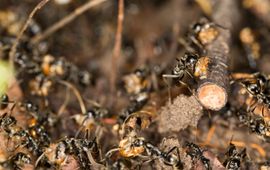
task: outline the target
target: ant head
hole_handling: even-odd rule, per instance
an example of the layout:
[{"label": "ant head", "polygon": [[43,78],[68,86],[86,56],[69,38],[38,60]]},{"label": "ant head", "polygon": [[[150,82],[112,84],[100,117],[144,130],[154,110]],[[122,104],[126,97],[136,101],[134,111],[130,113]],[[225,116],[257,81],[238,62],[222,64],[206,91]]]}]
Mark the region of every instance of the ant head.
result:
[{"label": "ant head", "polygon": [[140,147],[144,145],[144,141],[140,139],[136,139],[133,143],[133,146],[136,147]]},{"label": "ant head", "polygon": [[252,83],[248,81],[246,81],[242,82],[242,83],[250,94],[255,95],[259,94],[261,92],[261,88],[258,83]]},{"label": "ant head", "polygon": [[30,155],[25,154],[25,153],[20,152],[16,154],[12,159],[14,159],[14,161],[18,161],[24,164],[30,164],[31,163],[31,159]]},{"label": "ant head", "polygon": [[91,109],[89,110],[88,110],[86,114],[87,114],[87,117],[91,118],[95,118],[97,115],[95,111],[96,110]]},{"label": "ant head", "polygon": [[197,54],[191,53],[185,53],[184,58],[187,66],[188,65],[192,65],[196,64],[196,63],[198,60],[199,56]]},{"label": "ant head", "polygon": [[267,84],[268,82],[268,80],[266,76],[260,73],[255,73],[256,80],[259,85],[264,88]]},{"label": "ant head", "polygon": [[183,145],[185,147],[192,147],[193,145],[193,143],[186,141],[185,141]]},{"label": "ant head", "polygon": [[196,33],[199,33],[203,27],[203,24],[199,22],[197,23],[196,23],[192,26],[192,30]]},{"label": "ant head", "polygon": [[233,156],[233,155],[237,154],[236,146],[233,144],[231,142],[228,150],[226,154],[229,156]]},{"label": "ant head", "polygon": [[134,73],[139,77],[144,78],[148,77],[147,76],[147,70],[143,68],[141,69],[136,69]]},{"label": "ant head", "polygon": [[38,106],[29,101],[25,103],[25,106],[27,111],[37,113],[39,109]]},{"label": "ant head", "polygon": [[179,75],[179,77],[182,73],[183,75],[183,68],[182,70],[180,63],[179,65],[179,61],[175,66],[172,73],[174,75]]},{"label": "ant head", "polygon": [[4,115],[6,118],[5,119],[1,121],[1,125],[2,123],[6,126],[10,126],[16,124],[17,120],[16,121],[15,117],[11,116],[6,116],[7,114],[6,112]]}]

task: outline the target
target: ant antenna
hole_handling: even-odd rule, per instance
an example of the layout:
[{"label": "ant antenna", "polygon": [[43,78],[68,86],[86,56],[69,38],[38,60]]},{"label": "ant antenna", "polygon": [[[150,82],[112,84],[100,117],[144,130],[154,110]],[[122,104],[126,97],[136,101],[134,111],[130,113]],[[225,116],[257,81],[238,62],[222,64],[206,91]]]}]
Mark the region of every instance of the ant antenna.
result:
[{"label": "ant antenna", "polygon": [[35,163],[35,167],[37,167],[39,162],[40,162],[43,157],[44,156],[46,151],[44,151],[37,159]]},{"label": "ant antenna", "polygon": [[171,86],[169,82],[167,80],[167,76],[169,75],[162,75],[164,81],[168,87],[168,91],[169,103],[172,104],[171,97]]},{"label": "ant antenna", "polygon": [[66,87],[68,88],[65,90],[67,90],[64,102],[63,103],[59,109],[57,113],[58,116],[60,116],[64,111],[69,101],[70,97],[70,88]]},{"label": "ant antenna", "polygon": [[84,115],[86,112],[86,108],[81,95],[77,88],[75,86],[68,82],[63,80],[58,80],[59,83],[65,86],[70,88],[73,92],[77,98],[77,99],[80,105],[81,111]]}]

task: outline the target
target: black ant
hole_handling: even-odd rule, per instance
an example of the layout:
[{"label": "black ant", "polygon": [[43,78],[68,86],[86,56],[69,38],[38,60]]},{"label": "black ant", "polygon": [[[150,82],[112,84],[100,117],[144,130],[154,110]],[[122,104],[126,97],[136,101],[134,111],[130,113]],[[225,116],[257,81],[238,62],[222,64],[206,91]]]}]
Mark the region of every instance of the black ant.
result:
[{"label": "black ant", "polygon": [[263,74],[259,73],[248,74],[240,73],[235,73],[233,74],[232,75],[233,79],[232,83],[237,82],[243,86],[246,91],[255,101],[253,99],[248,105],[247,112],[254,112],[258,104],[262,104],[264,105],[262,108],[262,113],[264,113],[265,105],[267,109],[270,107],[269,86],[270,79],[269,78],[269,77]]},{"label": "black ant", "polygon": [[[199,61],[199,57],[198,55],[193,53],[188,52],[184,54],[184,56],[179,59],[175,59],[177,60],[176,66],[175,64],[173,71],[172,69],[172,74],[163,74],[162,76],[167,85],[170,87],[167,81],[168,77],[169,78],[177,79],[177,81],[188,88],[191,93],[192,91],[186,83],[182,81],[185,76],[188,75],[192,78],[194,78],[195,73],[194,75],[196,69],[196,64],[199,63],[197,64],[201,63],[197,61]],[[169,100],[171,100],[170,98],[171,94],[170,93],[170,89],[168,89],[169,95]],[[200,76],[199,73],[198,76]],[[196,74],[197,76],[197,73]]]},{"label": "black ant", "polygon": [[77,137],[82,129],[83,128],[87,131],[94,127],[93,126],[99,122],[100,122],[101,119],[107,117],[109,113],[107,109],[101,107],[97,105],[92,107],[92,109],[87,110],[85,114],[77,114],[71,117],[72,118],[76,119],[75,120],[81,127],[76,134],[75,137]]},{"label": "black ant", "polygon": [[93,154],[94,155],[98,154],[99,156],[99,150],[98,145],[95,139],[94,140],[82,139],[70,138],[66,138],[62,140],[59,143],[50,145],[50,147],[45,150],[43,154],[39,157],[36,163],[36,167],[38,165],[40,160],[43,159],[47,160],[50,165],[53,166],[60,166],[64,164],[68,156],[69,155],[73,155],[77,158],[80,165],[82,169],[90,169],[92,164],[91,163],[89,158],[89,154]]},{"label": "black ant", "polygon": [[226,169],[231,170],[237,170],[241,168],[241,162],[244,158],[245,160],[246,154],[246,149],[244,149],[239,153],[236,148],[234,144],[230,143],[230,145],[228,151],[224,154],[227,155],[227,159],[225,160],[223,164]]},{"label": "black ant", "polygon": [[[162,74],[163,78],[178,78],[178,79],[180,82],[187,73],[190,77],[193,77],[192,73],[195,71],[195,66],[199,58],[200,57],[196,54],[192,53],[185,53],[184,56],[179,59],[177,59],[177,63],[174,68],[172,72],[172,74]],[[192,72],[191,74],[190,71]]]},{"label": "black ant", "polygon": [[[10,111],[9,109],[10,114],[7,112],[3,113],[0,117],[0,128],[6,132],[9,136],[12,136],[13,133],[15,133],[14,130],[17,123],[17,121],[15,117],[11,115],[12,112],[15,107],[15,105],[14,103],[11,109],[10,107]],[[3,108],[7,108],[8,104],[9,102],[10,104],[10,102],[7,95],[5,93],[2,97],[1,105],[5,105],[4,106]]]},{"label": "black ant", "polygon": [[31,120],[30,118],[29,124],[27,128],[27,130],[31,136],[33,138],[38,142],[40,147],[47,147],[50,143],[51,140],[46,129],[45,128],[45,123],[48,123],[46,119],[45,120],[33,118]]},{"label": "black ant", "polygon": [[[183,165],[180,159],[180,155],[179,151],[177,147],[174,147],[167,152],[162,151],[158,148],[150,143],[140,138],[138,138],[132,143],[131,147],[144,147],[144,148],[148,154],[150,156],[155,158],[156,157],[160,158],[164,163],[164,164],[172,166],[175,168],[179,169],[183,169]],[[178,150],[177,151],[178,156],[171,154],[174,150]]]},{"label": "black ant", "polygon": [[[250,112],[248,111],[254,112],[254,111],[256,108],[258,103],[262,103],[267,106],[267,110],[268,109],[270,108],[270,98],[267,91],[269,87],[269,78],[262,74],[258,73],[255,73],[251,75],[254,78],[249,79],[245,79],[239,82],[246,88],[246,89],[249,94],[256,98],[256,101],[252,103],[251,104],[248,108],[247,111]],[[264,113],[264,111],[265,107],[262,108],[262,113]]]},{"label": "black ant", "polygon": [[265,140],[269,142],[270,140],[270,127],[269,127],[264,119],[258,116],[254,115],[248,115],[241,110],[237,112],[237,115],[240,122],[246,125],[247,125],[251,132],[256,133],[258,135],[262,136]]},{"label": "black ant", "polygon": [[149,99],[149,94],[146,92],[142,92],[144,93],[140,93],[135,96],[132,97],[129,105],[121,112],[119,117],[118,120],[120,124],[124,122],[131,114],[136,112],[142,109],[147,103]]},{"label": "black ant", "polygon": [[20,170],[24,168],[22,167],[26,164],[30,164],[31,163],[31,159],[30,155],[20,152],[17,153],[9,158],[5,161],[1,163],[3,168],[10,168],[16,170]]},{"label": "black ant", "polygon": [[267,124],[264,119],[259,117],[260,118],[254,118],[249,121],[249,127],[252,132],[254,132],[259,135],[264,137],[264,139],[266,139],[269,143],[270,139],[270,128]]},{"label": "black ant", "polygon": [[[118,150],[121,156],[126,158],[139,156],[146,151],[149,157],[162,159],[161,160],[165,163],[164,164],[172,166],[175,168],[179,169],[183,169],[183,165],[180,159],[180,155],[179,151],[177,147],[174,147],[167,152],[161,151],[161,150],[150,143],[145,141],[144,138],[142,138],[136,137],[136,133],[132,130],[131,133],[120,141],[119,144],[119,148],[113,149],[106,153],[106,158],[108,158],[111,153]],[[174,150],[178,150],[177,151],[178,156],[171,154]]]},{"label": "black ant", "polygon": [[83,86],[89,86],[92,81],[92,76],[89,72],[84,70],[80,70],[78,67],[71,63],[67,61],[63,58],[56,59],[56,58],[50,55],[45,55],[42,60],[42,61],[40,65],[42,72],[45,76],[46,77],[50,78],[55,78],[63,80],[72,81]]},{"label": "black ant", "polygon": [[39,142],[40,141],[35,140],[27,130],[21,129],[19,130],[15,133],[14,133],[12,137],[14,138],[12,139],[15,139],[19,141],[19,144],[14,148],[16,149],[20,147],[25,147],[32,153],[34,154],[32,155],[40,155],[43,151],[44,147],[41,146]]},{"label": "black ant", "polygon": [[0,123],[1,129],[3,129],[7,134],[11,134],[12,132],[12,126],[16,125],[17,121],[15,118],[15,117],[8,115],[8,113],[4,113],[4,114],[0,116]]},{"label": "black ant", "polygon": [[204,151],[197,145],[193,143],[187,142],[186,142],[184,146],[187,147],[187,151],[186,151],[189,156],[191,157],[193,161],[196,159],[201,161],[203,164],[205,168],[205,169],[210,170],[212,169],[210,165],[210,163],[209,159],[206,158],[203,154]]},{"label": "black ant", "polygon": [[149,91],[150,89],[151,84],[149,80],[147,78],[150,74],[150,73],[149,69],[145,68],[139,68],[141,69],[137,69],[132,73],[123,77],[123,81],[126,92],[130,95],[136,95],[142,92]]},{"label": "black ant", "polygon": [[19,66],[19,70],[24,72],[30,75],[36,75],[41,73],[41,69],[38,63],[30,59],[28,55],[21,52],[20,54],[19,52],[15,54],[14,62]]}]

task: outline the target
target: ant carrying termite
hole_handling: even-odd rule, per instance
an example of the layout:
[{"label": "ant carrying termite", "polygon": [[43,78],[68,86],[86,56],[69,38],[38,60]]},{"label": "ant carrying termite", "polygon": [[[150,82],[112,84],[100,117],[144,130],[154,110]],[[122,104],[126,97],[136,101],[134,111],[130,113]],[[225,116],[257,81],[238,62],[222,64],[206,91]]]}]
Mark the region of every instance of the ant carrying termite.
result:
[{"label": "ant carrying termite", "polygon": [[241,152],[238,152],[234,144],[230,143],[230,145],[227,152],[225,154],[227,157],[223,164],[226,169],[231,170],[237,170],[241,168],[241,162],[244,158],[245,160],[246,155],[246,151],[245,147]]},{"label": "ant carrying termite", "polygon": [[188,149],[186,151],[188,155],[192,158],[193,162],[195,160],[200,160],[203,164],[205,168],[205,169],[210,170],[212,169],[210,165],[210,163],[209,159],[206,158],[203,154],[204,151],[197,145],[193,143],[187,142],[183,145]]},{"label": "ant carrying termite", "polygon": [[[145,139],[141,137],[137,137],[135,132],[131,131],[128,135],[119,142],[119,148],[113,149],[106,153],[106,158],[109,158],[112,152],[118,151],[121,156],[125,158],[142,157],[144,157],[143,153],[146,152],[148,157],[152,159],[156,159],[157,158],[161,160],[165,165],[168,165],[178,169],[183,169],[183,165],[180,158],[180,154],[178,148],[174,147],[167,152],[162,151],[158,148],[150,143],[145,141]],[[175,150],[177,151],[177,156],[171,153]]]}]

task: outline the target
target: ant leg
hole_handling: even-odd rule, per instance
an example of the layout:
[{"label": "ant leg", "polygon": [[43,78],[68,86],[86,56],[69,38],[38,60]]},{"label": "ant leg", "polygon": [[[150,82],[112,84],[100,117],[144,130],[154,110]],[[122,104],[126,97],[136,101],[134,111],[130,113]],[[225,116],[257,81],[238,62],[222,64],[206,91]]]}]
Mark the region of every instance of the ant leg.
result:
[{"label": "ant leg", "polygon": [[64,111],[69,102],[70,98],[70,88],[65,89],[67,90],[66,93],[65,99],[63,103],[59,109],[57,113],[58,116],[60,116]]},{"label": "ant leg", "polygon": [[171,79],[175,78],[179,78],[181,76],[177,75],[167,74],[163,74],[162,76],[165,83],[167,84],[168,88],[169,103],[171,103],[171,84],[168,84],[170,83],[166,80],[169,78],[173,78]]},{"label": "ant leg", "polygon": [[81,126],[78,130],[75,135],[75,138],[77,138],[80,133],[83,129],[86,121],[87,121],[88,117],[86,117],[82,122]]},{"label": "ant leg", "polygon": [[201,49],[203,49],[203,46],[202,45],[195,37],[191,36],[190,38],[192,42],[196,45]]},{"label": "ant leg", "polygon": [[183,38],[179,38],[178,41],[178,43],[184,47],[184,49],[185,49],[190,52],[195,53],[196,52],[191,46],[191,44],[184,39]]},{"label": "ant leg", "polygon": [[43,152],[37,159],[35,163],[35,167],[37,167],[39,162],[40,162],[43,157],[45,154],[45,152]]},{"label": "ant leg", "polygon": [[185,71],[185,73],[187,73],[193,80],[194,78],[194,77],[189,71]]},{"label": "ant leg", "polygon": [[168,91],[169,101],[170,105],[172,103],[171,100],[171,86],[167,80],[167,78],[163,76],[163,79],[167,86],[168,86]]},{"label": "ant leg", "polygon": [[209,145],[213,135],[214,135],[216,127],[216,125],[212,125],[208,132],[205,142],[202,144],[205,146]]},{"label": "ant leg", "polygon": [[247,111],[250,112],[254,113],[254,111],[256,108],[258,104],[259,103],[255,100],[253,98],[251,102],[249,103],[252,103],[248,106]]},{"label": "ant leg", "polygon": [[90,138],[90,134],[89,129],[86,129],[86,131],[84,135],[84,139],[85,139],[89,140]]},{"label": "ant leg", "polygon": [[171,148],[167,153],[164,154],[167,156],[175,150],[176,150],[177,154],[177,164],[176,165],[172,165],[178,167],[179,169],[183,169],[183,163],[182,165],[180,155],[179,148],[175,146],[176,147]]},{"label": "ant leg", "polygon": [[99,162],[104,162],[105,161],[111,157],[113,153],[119,151],[119,148],[114,148],[110,150],[105,154],[105,158]]},{"label": "ant leg", "polygon": [[150,77],[151,75],[151,83],[152,81],[151,86],[153,86],[155,91],[158,91],[159,89],[158,81],[158,77],[152,70]]},{"label": "ant leg", "polygon": [[88,151],[86,152],[89,162],[90,160],[91,166],[95,169],[101,169],[105,168],[103,164],[97,163],[93,157],[90,151]]},{"label": "ant leg", "polygon": [[[144,160],[142,161],[140,165],[140,169],[143,165],[143,164],[147,164],[154,163],[152,162],[156,160],[156,158],[152,158],[154,159]],[[141,157],[143,155],[138,155]],[[145,155],[143,158],[146,157]]]},{"label": "ant leg", "polygon": [[265,109],[265,105],[263,105],[262,108],[262,117],[265,117],[264,111]]},{"label": "ant leg", "polygon": [[183,169],[183,165],[181,161],[179,149],[178,147],[176,151],[177,151],[178,162],[176,166],[179,168],[177,169]]},{"label": "ant leg", "polygon": [[63,80],[58,80],[58,84],[59,83],[65,86],[70,88],[73,92],[75,96],[76,96],[78,101],[80,105],[81,110],[83,114],[86,113],[86,107],[84,103],[83,99],[79,91],[75,86],[68,82]]},{"label": "ant leg", "polygon": [[187,83],[183,82],[184,81],[179,80],[179,83],[186,87],[189,91],[189,92],[195,96],[196,96],[192,90]]},{"label": "ant leg", "polygon": [[13,111],[15,108],[17,104],[15,101],[9,111],[11,117]]},{"label": "ant leg", "polygon": [[81,126],[76,133],[74,138],[77,139],[81,131],[83,130],[84,126]]},{"label": "ant leg", "polygon": [[168,151],[167,151],[166,155],[168,155],[176,149],[178,150],[178,147],[175,146],[172,148]]}]

